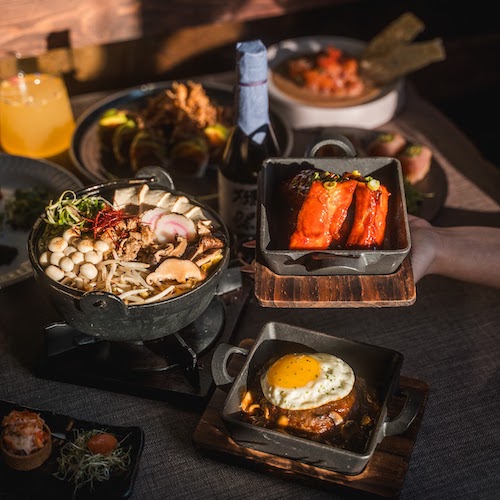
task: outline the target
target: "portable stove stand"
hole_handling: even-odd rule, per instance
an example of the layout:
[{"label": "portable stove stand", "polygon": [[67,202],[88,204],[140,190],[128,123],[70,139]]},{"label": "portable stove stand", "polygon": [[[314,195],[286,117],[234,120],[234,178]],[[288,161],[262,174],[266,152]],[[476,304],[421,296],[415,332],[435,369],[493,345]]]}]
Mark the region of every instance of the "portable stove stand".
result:
[{"label": "portable stove stand", "polygon": [[44,328],[44,352],[35,369],[35,376],[46,379],[55,380],[153,399],[170,401],[191,407],[204,408],[215,388],[211,372],[211,359],[216,346],[220,343],[229,343],[234,334],[234,330],[253,284],[250,279],[243,279],[238,283],[238,287],[220,295],[216,295],[204,313],[192,323],[178,332],[153,341],[143,342],[115,342],[100,340],[76,330],[65,323],[54,323]]}]

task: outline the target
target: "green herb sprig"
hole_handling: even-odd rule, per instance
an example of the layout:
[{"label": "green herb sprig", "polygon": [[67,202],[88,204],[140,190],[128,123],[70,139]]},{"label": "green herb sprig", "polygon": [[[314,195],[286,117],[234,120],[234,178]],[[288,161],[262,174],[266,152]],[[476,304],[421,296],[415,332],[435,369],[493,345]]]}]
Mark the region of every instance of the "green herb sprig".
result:
[{"label": "green herb sprig", "polygon": [[100,196],[86,196],[78,198],[75,192],[67,190],[62,193],[57,201],[51,201],[46,208],[44,219],[46,223],[53,226],[77,227],[83,230],[87,224],[94,220],[98,212],[110,203]]}]

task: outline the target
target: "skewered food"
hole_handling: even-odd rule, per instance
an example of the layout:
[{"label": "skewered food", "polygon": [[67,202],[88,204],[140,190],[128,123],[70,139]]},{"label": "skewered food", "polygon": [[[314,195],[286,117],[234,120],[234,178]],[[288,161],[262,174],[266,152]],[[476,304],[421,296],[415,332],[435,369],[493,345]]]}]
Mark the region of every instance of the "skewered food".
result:
[{"label": "skewered food", "polygon": [[3,428],[0,443],[3,459],[8,466],[17,470],[32,470],[40,466],[47,460],[51,453],[52,445],[50,430],[43,419],[36,413],[29,411],[23,411],[13,410],[3,418],[2,423]]}]

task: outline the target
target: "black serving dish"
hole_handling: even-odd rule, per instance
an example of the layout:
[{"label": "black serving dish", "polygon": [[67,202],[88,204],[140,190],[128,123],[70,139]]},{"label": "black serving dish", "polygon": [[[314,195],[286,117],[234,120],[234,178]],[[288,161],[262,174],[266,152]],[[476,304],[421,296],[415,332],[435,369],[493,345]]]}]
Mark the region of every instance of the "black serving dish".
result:
[{"label": "black serving dish", "polygon": [[[400,391],[407,396],[406,403],[400,414],[392,420],[387,420],[387,406],[392,396],[399,393],[399,379],[403,358],[402,353],[381,347],[337,337],[282,323],[270,322],[264,326],[250,350],[226,344],[220,344],[214,354],[212,361],[212,373],[216,384],[224,388],[231,384],[222,411],[222,417],[233,439],[242,446],[306,463],[319,467],[350,475],[355,475],[361,473],[372,456],[376,447],[386,436],[402,434],[414,420],[423,402],[422,395],[411,390]],[[375,390],[380,406],[380,411],[370,435],[362,452],[356,452],[303,438],[279,431],[254,425],[245,421],[240,408],[241,398],[254,378],[270,359],[292,352],[322,352],[334,354],[348,363],[354,371],[356,377],[362,377],[366,382],[367,386]],[[234,354],[246,355],[246,359],[242,369],[235,379],[227,371],[228,360]]]},{"label": "black serving dish", "polygon": [[[270,158],[265,161],[259,175],[258,194],[258,219],[257,248],[267,267],[279,275],[305,276],[314,275],[385,275],[395,273],[410,250],[411,244],[401,164],[397,159],[385,157],[305,158]],[[283,183],[302,170],[313,168],[340,174],[357,170],[363,176],[372,176],[386,186],[390,193],[385,237],[382,248],[374,250],[370,249],[289,250],[288,242],[295,220],[293,209],[282,188]],[[354,202],[350,207],[346,224],[353,215]]]},{"label": "black serving dish", "polygon": [[[77,500],[90,499],[95,500],[126,499],[131,496],[139,469],[139,464],[144,444],[144,431],[138,426],[115,426],[78,419],[51,411],[27,407],[8,401],[0,401],[0,421],[13,410],[21,411],[26,410],[39,414],[45,421],[52,433],[52,448],[50,457],[38,468],[28,471],[20,471],[12,469],[0,458],[0,498],[40,498],[55,500],[73,499]],[[68,479],[60,479],[54,476],[58,471],[58,461],[64,444],[74,439],[74,431],[83,432],[96,429],[113,434],[124,448],[129,450],[130,458],[130,464],[126,470],[113,469],[108,480],[100,482],[95,481],[93,490],[88,483],[77,489],[74,495],[75,484]]]}]

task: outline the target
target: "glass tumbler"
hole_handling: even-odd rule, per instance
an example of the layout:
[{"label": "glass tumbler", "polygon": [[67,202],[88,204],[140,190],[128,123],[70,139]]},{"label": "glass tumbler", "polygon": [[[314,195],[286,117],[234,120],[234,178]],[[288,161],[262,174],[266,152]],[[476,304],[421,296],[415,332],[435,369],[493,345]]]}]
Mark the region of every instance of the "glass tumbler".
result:
[{"label": "glass tumbler", "polygon": [[27,73],[19,72],[14,76],[4,79],[0,84],[0,143],[4,151],[10,154],[39,158],[45,158],[57,155],[68,149],[75,126],[74,118],[66,86],[64,80],[59,76],[43,73]]}]

